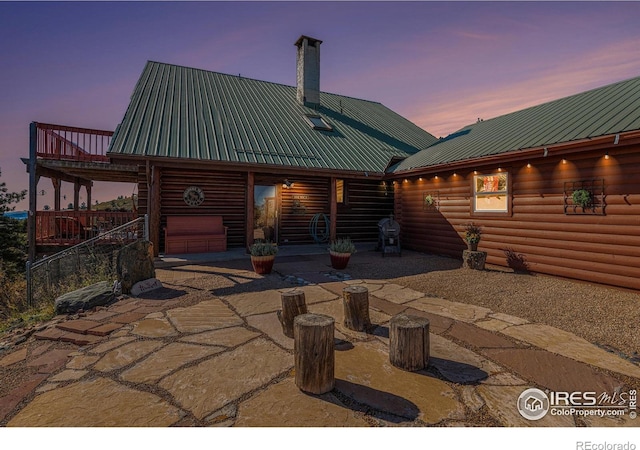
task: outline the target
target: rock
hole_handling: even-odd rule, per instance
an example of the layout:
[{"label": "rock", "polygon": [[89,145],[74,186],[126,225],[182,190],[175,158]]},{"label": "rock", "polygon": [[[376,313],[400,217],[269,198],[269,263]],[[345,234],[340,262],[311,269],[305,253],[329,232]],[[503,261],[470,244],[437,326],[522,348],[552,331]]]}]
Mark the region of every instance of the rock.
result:
[{"label": "rock", "polygon": [[118,279],[121,284],[123,294],[130,294],[132,286],[138,282],[150,279],[155,277],[155,271],[153,259],[150,255],[149,248],[151,244],[147,241],[139,240],[125,247],[119,252],[117,260],[117,269]]},{"label": "rock", "polygon": [[140,281],[134,284],[131,289],[131,296],[137,297],[144,293],[159,289],[163,287],[162,283],[156,278],[152,278],[146,280]]},{"label": "rock", "polygon": [[112,286],[110,282],[104,281],[68,293],[58,297],[55,301],[55,306],[56,314],[65,314],[74,313],[81,309],[87,310],[99,305],[105,305],[114,301],[115,296],[112,290]]}]

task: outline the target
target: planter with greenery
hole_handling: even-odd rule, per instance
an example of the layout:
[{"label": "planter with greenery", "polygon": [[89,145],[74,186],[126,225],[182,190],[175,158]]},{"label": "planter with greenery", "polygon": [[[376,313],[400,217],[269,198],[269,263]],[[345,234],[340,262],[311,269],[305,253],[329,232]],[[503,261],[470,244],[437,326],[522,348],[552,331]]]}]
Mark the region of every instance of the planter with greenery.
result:
[{"label": "planter with greenery", "polygon": [[588,207],[592,204],[592,199],[591,192],[585,189],[578,189],[573,192],[572,196],[572,200],[574,205],[582,207],[584,209]]},{"label": "planter with greenery", "polygon": [[250,248],[251,260],[254,271],[259,274],[267,274],[271,273],[277,252],[278,252],[278,248],[276,244],[271,242],[255,242]]},{"label": "planter with greenery", "polygon": [[477,251],[479,241],[480,241],[482,233],[481,226],[477,225],[472,222],[465,225],[465,240],[470,251]]},{"label": "planter with greenery", "polygon": [[346,267],[352,254],[356,252],[356,248],[350,238],[348,237],[334,240],[330,244],[329,250],[331,259],[332,266],[334,269],[341,270]]}]

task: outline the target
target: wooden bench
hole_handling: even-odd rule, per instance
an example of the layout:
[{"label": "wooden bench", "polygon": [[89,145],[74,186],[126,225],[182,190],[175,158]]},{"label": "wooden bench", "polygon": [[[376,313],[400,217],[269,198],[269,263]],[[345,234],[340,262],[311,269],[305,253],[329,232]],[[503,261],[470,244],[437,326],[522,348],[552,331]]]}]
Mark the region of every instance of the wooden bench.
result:
[{"label": "wooden bench", "polygon": [[177,254],[200,253],[219,252],[226,251],[227,247],[227,235],[228,227],[223,225],[223,221],[221,216],[203,216],[168,216],[165,231],[165,254]]}]

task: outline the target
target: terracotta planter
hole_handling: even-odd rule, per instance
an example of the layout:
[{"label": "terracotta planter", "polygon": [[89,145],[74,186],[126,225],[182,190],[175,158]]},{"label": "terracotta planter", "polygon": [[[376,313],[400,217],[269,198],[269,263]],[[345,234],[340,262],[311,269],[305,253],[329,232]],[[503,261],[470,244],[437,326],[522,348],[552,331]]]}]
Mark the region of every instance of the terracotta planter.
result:
[{"label": "terracotta planter", "polygon": [[341,253],[330,251],[331,263],[333,268],[339,270],[345,269],[350,259],[351,253]]},{"label": "terracotta planter", "polygon": [[477,251],[478,247],[478,242],[467,242],[468,250],[473,251]]},{"label": "terracotta planter", "polygon": [[270,274],[272,270],[275,259],[275,255],[269,255],[267,256],[251,256],[251,260],[254,271],[258,274]]}]

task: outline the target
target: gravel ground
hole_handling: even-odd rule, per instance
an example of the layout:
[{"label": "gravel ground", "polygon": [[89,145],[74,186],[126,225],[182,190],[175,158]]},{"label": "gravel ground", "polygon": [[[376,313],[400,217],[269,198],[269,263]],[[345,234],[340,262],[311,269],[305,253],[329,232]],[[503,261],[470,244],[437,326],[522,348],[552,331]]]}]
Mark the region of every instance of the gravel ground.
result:
[{"label": "gravel ground", "polygon": [[411,263],[407,264],[409,258],[386,257],[383,264],[365,260],[359,262],[354,257],[346,270],[353,278],[390,279],[397,283],[439,298],[486,307],[494,311],[524,318],[532,322],[547,324],[573,333],[593,343],[637,362],[640,350],[640,334],[637,327],[640,322],[640,293],[633,291],[536,274],[518,274],[504,268],[489,266],[483,271],[463,269],[459,260],[431,255],[410,254]]}]

